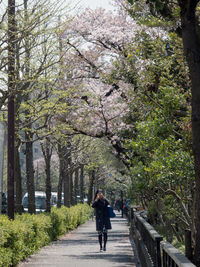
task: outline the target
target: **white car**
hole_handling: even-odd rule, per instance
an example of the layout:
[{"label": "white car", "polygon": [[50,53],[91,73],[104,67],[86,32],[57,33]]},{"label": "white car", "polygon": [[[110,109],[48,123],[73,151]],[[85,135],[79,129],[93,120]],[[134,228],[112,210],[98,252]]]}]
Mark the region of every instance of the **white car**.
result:
[{"label": "white car", "polygon": [[[57,204],[57,192],[52,192],[51,195],[51,204],[52,206],[56,206]],[[61,204],[64,205],[64,193],[62,193]]]},{"label": "white car", "polygon": [[[36,191],[35,194],[35,201],[36,213],[44,212],[46,209],[46,193],[41,191]],[[25,194],[22,200],[22,204],[23,206],[24,212],[28,212],[28,193],[25,193]]]}]

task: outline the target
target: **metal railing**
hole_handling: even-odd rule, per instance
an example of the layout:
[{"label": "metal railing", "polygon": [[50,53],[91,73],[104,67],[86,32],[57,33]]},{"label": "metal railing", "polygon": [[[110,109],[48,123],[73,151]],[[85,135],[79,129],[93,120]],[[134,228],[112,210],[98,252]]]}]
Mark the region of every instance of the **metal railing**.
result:
[{"label": "metal railing", "polygon": [[138,230],[144,243],[147,248],[148,252],[153,263],[153,266],[160,267],[161,265],[161,260],[160,243],[162,240],[163,239],[147,221],[138,214],[140,213],[135,213],[135,223],[136,227]]},{"label": "metal railing", "polygon": [[[162,241],[163,237],[158,234],[155,230],[145,219],[140,216],[140,212],[134,211],[132,207],[129,212],[129,217],[128,215],[129,220],[132,224],[133,231],[137,231],[138,233],[133,236],[137,239],[135,244],[139,244],[138,240],[141,238],[142,242],[143,242],[147,252],[143,253],[142,257],[146,257],[147,253],[151,261],[151,266],[156,267],[195,267],[195,265],[190,262],[180,251],[167,242]],[[146,263],[141,265],[144,266],[150,266]],[[141,250],[141,246],[137,249]],[[145,262],[143,258],[141,262]],[[150,262],[148,258],[146,262]],[[140,237],[137,236],[139,232]],[[139,250],[139,255],[141,253]]]},{"label": "metal railing", "polygon": [[167,242],[163,242],[162,240],[161,245],[162,265],[162,267],[195,267],[195,265],[190,262],[179,250],[174,247],[169,243]]}]

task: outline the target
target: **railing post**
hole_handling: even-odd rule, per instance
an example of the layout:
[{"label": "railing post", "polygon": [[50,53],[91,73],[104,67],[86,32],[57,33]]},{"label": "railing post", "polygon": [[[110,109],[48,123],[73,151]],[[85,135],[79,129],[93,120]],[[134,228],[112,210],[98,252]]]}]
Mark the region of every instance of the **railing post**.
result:
[{"label": "railing post", "polygon": [[156,256],[157,260],[156,258],[157,262],[157,267],[161,267],[161,254],[160,243],[162,240],[162,238],[156,238]]},{"label": "railing post", "polygon": [[192,242],[191,231],[187,229],[186,231],[185,229],[185,256],[189,259],[191,260],[192,258]]},{"label": "railing post", "polygon": [[131,221],[132,221],[134,217],[133,208],[134,207],[131,207],[130,212],[130,217]]},{"label": "railing post", "polygon": [[[139,252],[139,255],[142,263],[143,260],[143,266],[166,267],[170,267],[174,266],[181,267],[197,267],[177,249],[167,242],[162,241],[163,237],[158,234],[155,230],[145,219],[141,217],[139,213],[135,212],[133,215],[134,221],[135,233],[134,237],[136,240],[136,245]],[[187,232],[188,244],[191,238],[190,233]],[[133,209],[131,209],[131,219],[132,215]]]},{"label": "railing post", "polygon": [[162,241],[160,244],[161,250],[162,250],[163,258],[163,267],[173,266],[182,267],[197,267],[186,257],[177,249],[174,246],[167,242]]}]

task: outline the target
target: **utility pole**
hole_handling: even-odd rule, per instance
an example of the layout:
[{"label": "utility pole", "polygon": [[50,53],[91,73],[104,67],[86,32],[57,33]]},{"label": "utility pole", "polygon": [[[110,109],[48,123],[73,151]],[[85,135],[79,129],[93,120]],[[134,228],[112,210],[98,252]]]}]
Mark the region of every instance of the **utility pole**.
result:
[{"label": "utility pole", "polygon": [[8,167],[8,173],[7,186],[8,188],[7,195],[8,211],[7,209],[9,219],[14,219],[14,175],[15,171],[14,164],[14,146],[15,124],[15,112],[14,108],[15,102],[15,94],[14,96],[15,88],[15,34],[16,30],[15,19],[15,0],[8,0],[8,94],[9,92],[8,101]]}]

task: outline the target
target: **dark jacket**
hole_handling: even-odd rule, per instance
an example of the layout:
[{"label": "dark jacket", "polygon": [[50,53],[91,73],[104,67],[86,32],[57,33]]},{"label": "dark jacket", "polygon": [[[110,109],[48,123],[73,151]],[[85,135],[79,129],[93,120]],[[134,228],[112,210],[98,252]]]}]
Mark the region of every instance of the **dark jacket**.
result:
[{"label": "dark jacket", "polygon": [[107,199],[103,199],[103,200],[98,199],[97,201],[96,199],[92,205],[93,209],[94,207],[96,211],[96,230],[98,231],[102,231],[105,226],[106,229],[110,229],[112,228],[111,225],[109,214],[107,207],[109,204],[108,200]]}]

